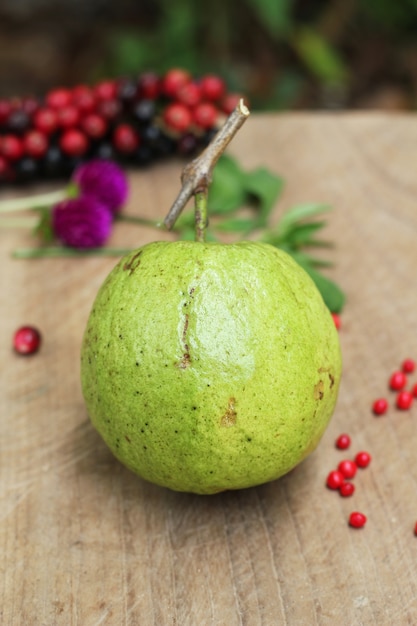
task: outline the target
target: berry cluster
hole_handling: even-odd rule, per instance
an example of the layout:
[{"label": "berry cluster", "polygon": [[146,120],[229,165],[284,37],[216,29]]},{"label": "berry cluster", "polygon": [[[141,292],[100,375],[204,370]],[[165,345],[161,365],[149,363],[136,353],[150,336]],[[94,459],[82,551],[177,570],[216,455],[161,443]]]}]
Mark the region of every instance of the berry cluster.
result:
[{"label": "berry cluster", "polygon": [[[330,489],[339,491],[340,495],[344,497],[351,496],[355,490],[355,485],[349,481],[356,475],[357,468],[363,468],[368,466],[371,460],[371,456],[368,452],[362,451],[357,453],[353,460],[347,459],[341,461],[335,470],[330,471],[326,480],[326,486]],[[408,384],[408,375],[413,373],[416,369],[416,364],[414,360],[410,358],[406,358],[402,363],[400,369],[394,371],[390,376],[388,380],[388,388],[392,391],[397,393],[396,397],[395,406],[401,410],[408,410],[412,405],[413,399],[417,397],[417,382],[408,391],[406,388]],[[386,413],[389,407],[389,403],[385,397],[380,397],[373,402],[372,409],[374,415],[380,416]],[[350,526],[357,528],[363,527],[367,521],[367,517],[362,513],[355,511],[349,516],[349,522]],[[350,447],[351,439],[348,434],[343,433],[336,440],[335,444],[338,449],[345,450]],[[414,534],[417,535],[417,521],[414,527]]]},{"label": "berry cluster", "polygon": [[[368,466],[371,461],[371,457],[369,453],[365,451],[360,451],[355,455],[354,459],[344,459],[338,463],[337,469],[330,471],[326,480],[326,486],[330,489],[337,490],[342,497],[348,497],[352,496],[355,490],[355,485],[351,481],[355,476],[358,468],[364,468]],[[367,520],[366,516],[354,510],[349,517],[349,524],[356,528],[364,526]],[[343,433],[337,439],[335,444],[338,449],[345,450],[350,447],[351,440],[348,434]]]},{"label": "berry cluster", "polygon": [[42,98],[0,99],[0,182],[16,183],[28,180],[69,176],[79,162],[96,157],[115,160],[131,165],[145,165],[160,157],[175,154],[191,156],[205,146],[218,126],[222,116],[230,114],[240,98],[238,94],[227,93],[224,81],[216,75],[205,75],[196,81],[186,69],[173,68],[161,76],[151,72],[143,73],[137,77],[102,81],[92,86],[78,85],[72,88],[57,88],[50,91]]},{"label": "berry cluster", "polygon": [[[414,384],[410,389],[406,389],[408,382],[408,374],[413,373],[416,367],[414,360],[408,358],[403,361],[400,369],[393,372],[389,379],[388,384],[390,390],[396,393],[396,399],[395,404],[398,409],[402,410],[406,410],[410,409],[413,403],[413,399],[417,397],[417,384]],[[374,414],[378,416],[385,414],[389,407],[388,399],[381,397],[373,401],[372,409]]]}]

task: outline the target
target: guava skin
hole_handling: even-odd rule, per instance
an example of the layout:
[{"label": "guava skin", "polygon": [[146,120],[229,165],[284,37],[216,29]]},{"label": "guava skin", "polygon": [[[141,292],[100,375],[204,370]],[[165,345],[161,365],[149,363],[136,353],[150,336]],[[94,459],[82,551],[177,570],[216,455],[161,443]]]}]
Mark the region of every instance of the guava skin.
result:
[{"label": "guava skin", "polygon": [[232,489],[240,489],[271,481],[287,473],[315,449],[334,411],[341,374],[341,357],[338,334],[331,316],[312,280],[286,253],[268,244],[249,242],[225,244],[178,241],[150,243],[124,257],[107,277],[97,295],[84,334],[81,359],[82,390],[92,423],[117,458],[130,469],[147,480],[174,490],[206,494]]}]

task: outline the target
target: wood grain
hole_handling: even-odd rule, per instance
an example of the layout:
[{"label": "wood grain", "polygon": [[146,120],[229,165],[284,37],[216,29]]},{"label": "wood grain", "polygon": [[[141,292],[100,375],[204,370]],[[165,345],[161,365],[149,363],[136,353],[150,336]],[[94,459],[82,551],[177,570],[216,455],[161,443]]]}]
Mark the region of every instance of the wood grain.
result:
[{"label": "wood grain", "polygon": [[[204,497],[171,492],[140,480],[115,461],[89,423],[80,392],[79,355],[82,334],[95,293],[115,261],[111,259],[66,259],[19,261],[10,259],[12,249],[32,244],[30,235],[18,230],[0,230],[1,277],[0,408],[0,623],[4,626],[163,626],[228,626],[417,625],[417,538],[412,534],[417,517],[417,407],[402,413],[392,406],[384,417],[373,417],[370,407],[376,397],[387,394],[387,377],[407,357],[417,358],[416,310],[417,224],[417,118],[374,114],[273,114],[252,116],[229,148],[248,169],[263,164],[283,175],[287,183],[275,215],[297,202],[321,201],[332,205],[325,234],[336,246],[322,253],[336,262],[329,274],[343,286],[348,296],[340,333],[345,368],[336,413],[317,450],[301,465],[281,480],[252,489]],[[178,190],[181,163],[174,161],[129,174],[133,191],[126,211],[163,218]],[[334,449],[334,439],[342,432],[350,433],[353,444],[348,456],[364,448],[374,456],[370,467],[357,474],[355,496],[344,499],[324,487],[326,475],[346,454]],[[40,354],[22,359],[11,350],[12,335],[18,324],[35,323],[45,336]],[[156,237],[153,230],[119,224],[112,241],[116,245],[139,245]],[[361,510],[369,517],[365,529],[351,530],[346,521],[351,510]]]}]

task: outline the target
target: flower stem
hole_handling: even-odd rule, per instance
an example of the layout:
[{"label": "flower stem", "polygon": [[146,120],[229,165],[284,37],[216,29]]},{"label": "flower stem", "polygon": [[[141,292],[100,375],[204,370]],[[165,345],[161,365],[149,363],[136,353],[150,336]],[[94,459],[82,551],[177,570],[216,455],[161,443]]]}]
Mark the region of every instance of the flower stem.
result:
[{"label": "flower stem", "polygon": [[69,190],[65,189],[55,191],[37,195],[7,200],[0,202],[0,212],[9,212],[20,211],[44,207],[47,206],[51,206],[67,198]]},{"label": "flower stem", "polygon": [[101,256],[109,256],[116,257],[123,256],[134,249],[114,248],[105,247],[99,248],[77,249],[62,246],[51,246],[49,247],[16,249],[12,253],[12,257],[18,259],[48,258],[63,257],[78,257]]},{"label": "flower stem", "polygon": [[156,228],[161,228],[163,224],[160,220],[153,220],[145,218],[138,216],[134,216],[118,213],[115,219],[118,221],[123,221]]},{"label": "flower stem", "polygon": [[[203,191],[207,191],[208,187],[211,182],[213,169],[216,163],[234,136],[249,116],[250,112],[241,99],[234,111],[230,114],[225,123],[205,149],[198,157],[184,167],[181,177],[182,187],[170,210],[164,220],[165,226],[170,230],[174,225],[182,210],[193,195],[197,195]],[[198,228],[196,224],[196,240],[203,235],[197,232],[200,227],[206,228],[207,215],[204,226],[200,221]],[[195,204],[196,212],[198,212],[197,206]]]},{"label": "flower stem", "polygon": [[0,219],[0,229],[7,228],[7,229],[20,228],[32,229],[36,227],[38,223],[37,219],[34,220],[29,217],[27,218],[23,217],[23,218],[14,219],[12,218]]}]

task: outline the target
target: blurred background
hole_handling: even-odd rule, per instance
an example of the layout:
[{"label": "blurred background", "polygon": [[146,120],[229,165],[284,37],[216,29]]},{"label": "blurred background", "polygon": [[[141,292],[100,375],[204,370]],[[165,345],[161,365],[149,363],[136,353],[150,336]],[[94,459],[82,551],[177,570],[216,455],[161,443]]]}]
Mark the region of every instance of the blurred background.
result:
[{"label": "blurred background", "polygon": [[184,67],[197,76],[206,72],[217,73],[225,79],[229,90],[245,93],[255,110],[354,109],[415,110],[417,89],[417,0],[215,0],[205,4],[187,0],[0,0],[0,98],[40,96],[53,87],[92,83],[107,78],[137,75],[141,72],[151,70],[161,73],[172,67]]}]

